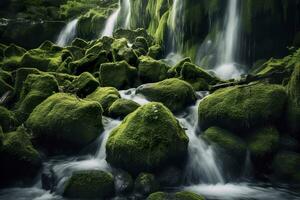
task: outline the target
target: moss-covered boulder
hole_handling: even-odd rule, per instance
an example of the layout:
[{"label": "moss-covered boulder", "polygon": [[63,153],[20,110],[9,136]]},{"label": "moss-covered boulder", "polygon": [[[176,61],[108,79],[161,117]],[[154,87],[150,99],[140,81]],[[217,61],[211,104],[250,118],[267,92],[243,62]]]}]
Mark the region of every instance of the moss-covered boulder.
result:
[{"label": "moss-covered boulder", "polygon": [[146,39],[148,45],[152,45],[154,42],[154,38],[150,35],[148,33],[145,29],[141,28],[139,28],[135,30],[123,29],[119,29],[114,32],[113,37],[116,38],[120,39],[122,38],[126,38],[130,43],[134,43],[137,37],[142,37]]},{"label": "moss-covered boulder", "polygon": [[192,61],[190,57],[185,57],[187,58],[184,58],[181,60],[174,66],[170,69],[169,68],[168,73],[169,77],[180,77],[181,71],[183,67],[184,64],[187,63],[192,63]]},{"label": "moss-covered boulder", "polygon": [[11,44],[5,48],[3,52],[4,56],[8,58],[8,57],[12,57],[16,56],[14,57],[23,56],[26,52],[27,51],[23,48],[14,44]]},{"label": "moss-covered boulder", "polygon": [[288,97],[287,120],[287,125],[291,133],[298,138],[300,138],[300,89],[300,64],[299,64],[297,65],[296,65],[293,73],[287,87]]},{"label": "moss-covered boulder", "polygon": [[110,117],[115,118],[119,118],[123,119],[125,117],[129,114],[133,112],[139,107],[140,107],[140,104],[136,103],[135,101],[124,99],[117,99],[109,108],[108,112]]},{"label": "moss-covered boulder", "polygon": [[161,61],[154,60],[153,58],[146,56],[142,56],[140,57],[139,58],[140,62],[138,67],[138,71],[139,77],[143,84],[144,83],[149,83],[161,81],[167,78],[168,77],[167,72],[169,68],[169,66]]},{"label": "moss-covered boulder", "polygon": [[109,109],[113,103],[121,97],[117,89],[112,87],[99,87],[91,94],[86,97],[86,100],[89,100],[96,101],[101,104],[102,108],[103,108],[104,114],[108,114],[109,110]]},{"label": "moss-covered boulder", "polygon": [[276,123],[283,115],[287,97],[284,87],[277,85],[258,83],[254,83],[255,84],[237,86],[221,89],[208,96],[199,103],[199,117],[200,127],[204,129],[208,128],[212,126],[216,126],[233,131],[238,134],[243,134],[245,130],[269,124],[270,123]]},{"label": "moss-covered boulder", "polygon": [[132,46],[133,50],[134,48],[137,53],[139,57],[141,55],[146,55],[148,51],[148,44],[147,40],[143,37],[140,36],[136,38]]},{"label": "moss-covered boulder", "polygon": [[32,130],[34,138],[42,147],[50,150],[51,151],[59,149],[66,150],[67,153],[77,148],[81,148],[88,144],[98,137],[102,129],[102,110],[101,106],[98,102],[82,100],[73,95],[62,93],[57,93],[48,98],[35,108],[26,122],[26,126]]},{"label": "moss-covered boulder", "polygon": [[139,108],[135,111],[127,116],[120,125],[111,132],[106,145],[107,157],[107,161],[114,166],[127,170],[133,173],[138,173],[144,171],[152,171],[156,169],[160,169],[169,165],[176,164],[182,164],[185,158],[187,151],[188,138],[179,123],[170,111],[160,103],[149,103]]},{"label": "moss-covered boulder", "polygon": [[16,116],[19,122],[22,122],[26,120],[29,115],[37,105],[38,105],[44,100],[48,97],[52,95],[53,93],[58,92],[58,84],[54,76],[51,75],[46,73],[42,73],[40,74],[32,74],[28,75],[24,83],[21,91],[20,98],[16,105]]},{"label": "moss-covered boulder", "polygon": [[237,136],[230,132],[221,128],[217,127],[210,127],[203,133],[202,137],[208,141],[220,147],[230,154],[236,155],[240,157],[244,156],[247,149],[247,146],[243,140]]},{"label": "moss-covered boulder", "polygon": [[132,87],[135,82],[135,81],[137,74],[137,69],[131,66],[126,62],[124,61],[120,61],[122,62],[108,63],[101,64],[100,69],[100,74],[99,78],[101,85],[101,86],[108,87],[106,86],[114,87],[118,89],[122,89]]},{"label": "moss-covered boulder", "polygon": [[149,47],[147,56],[152,57],[154,59],[161,59],[163,55],[162,51],[163,53],[162,47],[158,44],[156,44],[154,45],[150,47]]},{"label": "moss-covered boulder", "polygon": [[38,171],[41,166],[41,158],[38,152],[34,149],[30,140],[30,136],[23,127],[19,127],[16,131],[7,133],[4,136],[3,144],[0,150],[0,163],[1,161],[0,170],[1,179],[0,182],[0,186],[7,186],[11,183],[16,180],[24,180],[28,178],[32,178],[32,176],[36,175]]},{"label": "moss-covered boulder", "polygon": [[135,182],[134,188],[137,193],[144,195],[148,195],[159,190],[159,184],[156,179],[154,175],[149,173],[140,173],[136,179]]},{"label": "moss-covered boulder", "polygon": [[299,170],[300,164],[300,155],[299,153],[291,152],[279,152],[275,157],[272,166],[274,172],[274,176],[277,178],[287,182],[291,182],[298,183],[300,182],[300,174]]},{"label": "moss-covered boulder", "polygon": [[97,79],[91,74],[88,72],[84,72],[73,80],[68,89],[68,90],[73,92],[77,94],[78,96],[83,97],[84,97],[90,94],[98,88],[100,84],[99,83]]},{"label": "moss-covered boulder", "polygon": [[192,192],[184,191],[180,191],[182,192],[173,193],[173,194],[162,192],[158,192],[152,193],[152,194],[148,196],[147,200],[205,200],[205,198],[203,196],[196,194]]},{"label": "moss-covered boulder", "polygon": [[182,111],[185,107],[195,103],[196,99],[195,91],[194,90],[192,86],[188,83],[182,80],[175,78],[170,78],[172,79],[167,79],[160,82],[149,84],[144,85],[139,87],[137,91],[137,93],[139,93],[145,96],[148,100],[153,101],[161,102],[162,103],[172,111],[175,112]]},{"label": "moss-covered boulder", "polygon": [[111,46],[112,48],[112,52],[114,60],[115,61],[125,61],[132,66],[137,66],[138,64],[138,57],[134,50],[128,46],[128,41],[124,38],[120,38],[122,39],[115,39]]},{"label": "moss-covered boulder", "polygon": [[64,190],[63,196],[70,198],[74,198],[95,199],[106,199],[114,195],[114,179],[113,175],[107,172],[102,171],[98,170],[91,170],[89,171],[79,171],[74,173],[71,177],[66,183]]},{"label": "moss-covered boulder", "polygon": [[10,131],[15,127],[17,123],[14,113],[6,108],[2,106],[0,106],[0,124],[2,128],[2,129],[4,132],[8,132]]}]

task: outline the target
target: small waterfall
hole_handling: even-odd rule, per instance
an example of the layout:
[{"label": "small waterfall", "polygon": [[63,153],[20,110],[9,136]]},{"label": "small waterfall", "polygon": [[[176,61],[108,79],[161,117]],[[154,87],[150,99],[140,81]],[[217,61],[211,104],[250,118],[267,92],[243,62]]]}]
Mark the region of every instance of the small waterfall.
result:
[{"label": "small waterfall", "polygon": [[123,6],[124,12],[126,16],[126,19],[124,24],[124,28],[129,29],[131,28],[130,22],[131,18],[131,4],[130,0],[123,0]]},{"label": "small waterfall", "polygon": [[67,24],[60,33],[56,42],[57,45],[61,46],[65,46],[71,42],[76,36],[77,27],[78,21],[78,19],[74,19],[68,23]]},{"label": "small waterfall", "polygon": [[187,184],[197,183],[207,183],[211,184],[224,183],[224,179],[215,159],[216,158],[215,153],[212,147],[208,145],[197,135],[198,123],[198,102],[197,104],[187,109],[187,113],[182,117],[178,117],[178,119],[182,125],[186,130],[186,132],[189,138],[189,145],[188,149],[189,153],[188,162],[186,168],[185,177]]}]

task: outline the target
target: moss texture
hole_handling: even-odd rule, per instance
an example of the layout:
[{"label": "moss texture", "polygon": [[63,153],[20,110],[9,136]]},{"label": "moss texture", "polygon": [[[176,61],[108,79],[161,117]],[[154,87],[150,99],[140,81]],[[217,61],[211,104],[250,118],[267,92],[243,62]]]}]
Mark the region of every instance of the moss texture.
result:
[{"label": "moss texture", "polygon": [[157,83],[150,84],[144,85],[139,88],[138,87],[137,93],[139,93],[145,96],[148,100],[153,101],[161,102],[162,103],[172,111],[177,112],[181,111],[186,107],[196,102],[196,97],[195,92],[192,86],[188,83],[179,79],[175,78],[170,78],[172,79],[167,79]]},{"label": "moss texture", "polygon": [[116,101],[112,103],[112,104],[109,108],[108,112],[110,117],[115,118],[119,118],[123,119],[124,118],[129,114],[133,112],[138,108],[141,106],[137,103],[131,100],[123,99],[117,99]]},{"label": "moss texture", "polygon": [[188,139],[184,131],[180,126],[179,123],[169,110],[160,103],[149,103],[139,108],[135,111],[127,116],[120,125],[111,132],[106,145],[107,155],[107,161],[114,166],[127,170],[133,173],[138,173],[145,170],[150,171],[170,165],[173,163],[180,163],[184,160],[187,150]]},{"label": "moss texture", "polygon": [[158,191],[159,187],[159,184],[156,179],[154,175],[152,174],[146,173],[143,173],[139,174],[135,181],[135,183],[134,187],[135,191],[139,193],[140,194],[144,195],[148,195],[154,192]]}]

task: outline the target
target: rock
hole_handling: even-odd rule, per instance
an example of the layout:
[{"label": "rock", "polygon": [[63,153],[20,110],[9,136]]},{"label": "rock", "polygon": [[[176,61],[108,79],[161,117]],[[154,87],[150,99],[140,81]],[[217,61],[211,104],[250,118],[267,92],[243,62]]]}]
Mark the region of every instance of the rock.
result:
[{"label": "rock", "polygon": [[101,86],[108,87],[106,86],[114,87],[118,89],[120,89],[129,88],[133,86],[137,72],[136,68],[130,66],[127,62],[123,61],[119,62],[113,63],[107,63],[101,64],[100,69],[100,75],[99,79],[101,84]]},{"label": "rock", "polygon": [[138,66],[138,57],[134,50],[133,49],[128,47],[127,42],[128,41],[124,38],[120,38],[122,39],[115,39],[111,46],[112,48],[113,57],[115,62],[122,61],[124,61],[128,63],[129,65],[134,66]]},{"label": "rock", "polygon": [[190,192],[186,191],[181,191],[183,192],[179,192],[175,193],[175,198],[182,200],[204,200],[204,197],[200,195]]},{"label": "rock", "polygon": [[139,93],[145,96],[148,100],[153,101],[161,102],[162,103],[172,111],[177,112],[181,111],[186,107],[194,103],[195,103],[196,99],[195,91],[194,90],[190,84],[186,82],[176,78],[170,78],[172,79],[167,79],[157,83],[143,85],[138,88],[137,93]]},{"label": "rock", "polygon": [[65,186],[63,196],[70,198],[99,199],[105,199],[111,197],[114,193],[114,178],[112,174],[103,171],[97,170],[90,170],[88,171],[81,171],[75,172],[67,182]]},{"label": "rock", "polygon": [[51,152],[54,150],[64,150],[67,152],[72,152],[76,149],[84,147],[98,137],[102,127],[102,110],[101,106],[98,102],[82,100],[72,95],[63,93],[57,93],[48,98],[35,108],[26,122],[26,126],[32,130],[34,137],[42,147],[47,149]]},{"label": "rock", "polygon": [[71,46],[77,47],[83,49],[87,47],[88,43],[88,42],[84,40],[79,38],[76,38],[72,41]]},{"label": "rock", "polygon": [[52,95],[53,93],[58,92],[58,84],[54,76],[50,75],[46,73],[42,73],[40,74],[32,74],[28,75],[24,83],[20,94],[20,98],[16,105],[16,116],[19,122],[24,122],[28,117],[35,107],[38,105],[48,97]]},{"label": "rock", "polygon": [[131,43],[134,43],[137,37],[142,37],[146,39],[148,45],[152,45],[154,41],[153,37],[149,35],[147,31],[146,30],[142,28],[139,28],[135,30],[121,29],[116,30],[113,34],[113,37],[118,39],[125,38]]},{"label": "rock", "polygon": [[142,56],[139,58],[140,62],[138,68],[139,78],[141,79],[142,83],[149,83],[161,81],[167,78],[167,72],[169,68],[169,66],[161,61],[159,61],[155,60],[150,57],[146,56]]},{"label": "rock", "polygon": [[210,127],[203,133],[202,137],[208,141],[220,147],[228,153],[228,154],[233,155],[244,158],[247,148],[247,146],[243,140],[237,136],[230,132],[221,128],[217,127]]},{"label": "rock", "polygon": [[150,194],[147,198],[146,200],[174,200],[174,199],[170,194],[163,192],[157,192]]},{"label": "rock", "polygon": [[142,55],[146,55],[148,51],[148,44],[147,40],[143,37],[140,36],[136,38],[133,44],[132,48],[136,50],[139,54],[139,56]]},{"label": "rock", "polygon": [[5,93],[10,91],[10,92],[14,91],[14,88],[0,77],[0,97],[2,97]]},{"label": "rock", "polygon": [[154,175],[153,174],[145,173],[140,173],[135,181],[135,191],[139,193],[140,194],[144,195],[148,195],[159,190],[159,184],[156,179]]},{"label": "rock", "polygon": [[299,125],[300,117],[300,64],[297,64],[294,69],[294,71],[289,82],[287,87],[288,97],[287,117],[287,124],[288,128],[292,134],[293,135],[298,138],[300,138],[300,123]]},{"label": "rock", "polygon": [[88,72],[85,72],[83,73],[73,80],[68,90],[74,92],[80,97],[85,97],[93,92],[99,87],[99,83],[97,79],[93,77],[93,75]]},{"label": "rock", "polygon": [[25,49],[14,44],[11,44],[5,48],[3,52],[5,57],[15,57],[13,56],[18,57],[19,55],[19,57],[24,55],[26,52],[26,50]]},{"label": "rock", "polygon": [[201,101],[199,105],[199,117],[200,127],[204,130],[212,126],[217,126],[236,133],[236,134],[241,135],[246,131],[253,128],[257,128],[266,124],[276,123],[281,117],[286,103],[286,94],[283,86],[277,85],[258,83],[253,83],[255,84],[230,87],[218,90]]},{"label": "rock", "polygon": [[128,173],[123,171],[119,171],[115,176],[115,190],[117,194],[126,194],[130,193],[133,189],[134,184],[133,181],[132,176]]},{"label": "rock", "polygon": [[29,179],[35,176],[41,166],[41,158],[38,152],[34,149],[30,140],[30,136],[27,133],[24,127],[19,127],[16,131],[7,133],[4,136],[3,145],[0,151],[0,163],[1,161],[0,170],[1,179],[0,182],[0,186],[4,186],[6,187],[14,181],[19,180],[26,181],[24,180]]},{"label": "rock", "polygon": [[43,169],[41,176],[42,187],[45,191],[46,190],[54,191],[54,188],[56,185],[57,178],[53,169],[49,166],[44,166]]},{"label": "rock", "polygon": [[96,101],[101,104],[102,107],[104,111],[104,114],[108,114],[109,110],[109,109],[113,103],[121,97],[117,89],[112,87],[99,87],[91,94],[86,97],[86,100],[89,100]]},{"label": "rock", "polygon": [[161,169],[173,164],[178,165],[182,164],[186,157],[187,150],[188,138],[176,119],[170,111],[160,103],[148,103],[127,116],[120,125],[111,132],[106,145],[107,156],[106,160],[115,167],[119,167],[132,173],[137,173],[145,171],[152,171],[156,169]]},{"label": "rock", "polygon": [[299,166],[300,168],[300,155],[299,153],[291,152],[279,152],[275,157],[273,162],[272,167],[274,171],[274,175],[279,179],[284,181],[289,182],[299,183],[300,179]]},{"label": "rock", "polygon": [[182,180],[182,176],[183,178],[182,172],[179,168],[171,166],[167,168],[157,175],[157,177],[159,184],[163,187],[174,187],[180,185],[180,184]]},{"label": "rock", "polygon": [[17,124],[17,123],[14,113],[6,108],[2,106],[0,106],[0,123],[1,127],[4,132],[8,132],[13,130]]},{"label": "rock", "polygon": [[123,99],[117,99],[109,108],[108,112],[110,117],[115,118],[119,118],[123,119],[124,118],[129,114],[133,112],[141,105],[131,100]]},{"label": "rock", "polygon": [[152,57],[154,59],[158,59],[162,58],[162,53],[163,55],[162,51],[163,53],[161,46],[157,44],[155,45],[154,45],[150,47],[149,47],[147,56]]}]

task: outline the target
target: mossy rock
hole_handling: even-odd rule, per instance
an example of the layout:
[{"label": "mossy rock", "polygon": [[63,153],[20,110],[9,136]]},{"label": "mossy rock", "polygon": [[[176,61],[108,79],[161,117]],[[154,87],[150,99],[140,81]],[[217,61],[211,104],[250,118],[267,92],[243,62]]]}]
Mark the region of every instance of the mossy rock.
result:
[{"label": "mossy rock", "polygon": [[186,62],[188,63],[192,63],[192,61],[190,57],[185,57],[187,58],[184,58],[178,62],[175,66],[168,70],[169,77],[180,77],[181,71],[183,67],[183,66]]},{"label": "mossy rock", "polygon": [[88,46],[88,42],[84,40],[79,38],[76,38],[72,41],[71,46],[76,47],[83,49],[87,47]]},{"label": "mossy rock", "polygon": [[109,108],[108,113],[109,111],[109,116],[113,118],[119,118],[123,119],[124,118],[129,114],[133,112],[141,105],[131,100],[123,99],[117,99]]},{"label": "mossy rock", "polygon": [[161,81],[167,78],[168,77],[167,72],[170,67],[166,64],[161,61],[154,60],[153,58],[146,56],[142,56],[140,57],[139,58],[140,62],[138,68],[138,72],[140,80],[141,78],[142,83],[149,83]]},{"label": "mossy rock", "polygon": [[181,111],[186,107],[196,102],[196,95],[194,90],[192,86],[188,83],[182,80],[175,78],[170,78],[172,79],[167,79],[160,82],[149,84],[144,85],[139,87],[137,91],[137,93],[139,93],[145,96],[148,100],[153,101],[161,102],[162,103],[172,111],[177,112]]},{"label": "mossy rock", "polygon": [[136,179],[135,182],[134,188],[137,193],[144,195],[148,195],[159,190],[159,184],[156,179],[154,175],[149,173],[140,173]]},{"label": "mossy rock", "polygon": [[132,48],[136,50],[137,53],[138,51],[138,56],[145,55],[147,54],[149,46],[148,47],[148,43],[147,40],[143,37],[140,36],[136,38],[132,46]]},{"label": "mossy rock", "polygon": [[31,143],[29,135],[23,127],[19,127],[16,131],[7,133],[4,136],[3,144],[0,153],[0,159],[1,163],[0,168],[1,179],[0,184],[2,186],[6,186],[16,180],[24,180],[28,178],[32,178],[38,171],[41,166],[41,158],[38,152],[34,148]]},{"label": "mossy rock", "polygon": [[148,34],[148,33],[145,29],[141,28],[135,30],[119,29],[114,32],[113,37],[118,39],[125,38],[131,43],[134,43],[137,37],[142,37],[146,39],[148,45],[152,45],[154,42],[154,38]]},{"label": "mossy rock", "polygon": [[286,103],[287,96],[284,87],[277,85],[258,83],[254,83],[254,84],[237,86],[221,89],[208,96],[201,101],[199,105],[199,118],[200,126],[203,130],[212,126],[217,126],[234,132],[237,134],[241,135],[247,130],[270,124],[275,123],[282,117]]},{"label": "mossy rock", "polygon": [[293,73],[287,87],[288,97],[288,101],[287,114],[286,119],[287,117],[287,124],[288,128],[292,134],[298,138],[300,138],[300,123],[299,125],[300,119],[300,64],[296,65]]},{"label": "mossy rock", "polygon": [[160,103],[148,103],[127,116],[120,125],[111,132],[106,145],[107,156],[106,160],[114,166],[124,169],[133,173],[138,173],[144,171],[152,171],[156,169],[160,169],[169,165],[176,164],[182,164],[186,156],[187,150],[188,138],[179,123],[170,111]]},{"label": "mossy rock", "polygon": [[152,57],[154,59],[158,59],[162,58],[163,52],[162,47],[158,44],[156,44],[154,45],[150,47],[149,47],[147,56]]},{"label": "mossy rock", "polygon": [[90,94],[96,90],[99,86],[100,85],[97,79],[93,77],[93,75],[88,72],[84,72],[73,80],[68,90],[76,93],[78,96],[83,97],[84,97]]},{"label": "mossy rock", "polygon": [[95,199],[105,199],[110,197],[113,196],[114,192],[114,179],[113,175],[107,172],[102,171],[98,170],[91,170],[89,171],[79,171],[74,173],[71,177],[66,183],[64,190],[63,196],[70,198],[74,198]]},{"label": "mossy rock", "polygon": [[26,50],[25,49],[14,44],[11,44],[5,48],[3,52],[5,57],[7,57],[7,58],[16,56],[17,57],[23,56],[26,52]]},{"label": "mossy rock", "polygon": [[117,100],[121,98],[121,97],[117,89],[112,87],[99,87],[91,94],[86,97],[86,100],[89,100],[96,101],[101,104],[102,107],[104,111],[104,114],[108,114],[109,110],[109,109],[113,103]]},{"label": "mossy rock", "polygon": [[122,61],[126,61],[129,65],[134,66],[138,66],[138,57],[134,50],[128,46],[127,42],[129,42],[125,38],[121,38],[121,39],[115,39],[111,46],[112,47],[112,51],[113,57],[115,62]]},{"label": "mossy rock", "polygon": [[73,95],[62,93],[58,93],[49,97],[34,109],[26,122],[26,126],[32,130],[34,138],[42,147],[50,150],[51,151],[58,149],[66,150],[66,152],[71,152],[77,148],[81,148],[90,143],[98,137],[102,128],[102,110],[101,106],[98,102],[82,100]]},{"label": "mossy rock", "polygon": [[152,193],[152,194],[148,196],[147,200],[205,200],[205,198],[203,196],[196,194],[192,192],[184,191],[180,191],[182,192],[173,193],[173,194],[162,192],[158,192]]},{"label": "mossy rock", "polygon": [[1,127],[4,132],[8,132],[12,130],[13,130],[13,127],[14,129],[17,123],[14,113],[6,108],[2,106],[0,106],[0,123]]},{"label": "mossy rock", "polygon": [[273,162],[272,167],[274,171],[274,176],[277,177],[277,178],[287,182],[299,183],[300,181],[300,174],[299,170],[300,164],[300,155],[299,153],[291,152],[279,152],[275,157]]},{"label": "mossy rock", "polygon": [[12,73],[4,70],[0,69],[0,79],[1,79],[8,84],[11,85],[13,84],[13,78]]},{"label": "mossy rock", "polygon": [[58,84],[54,76],[50,75],[46,73],[41,73],[43,74],[32,74],[28,75],[24,83],[21,91],[20,98],[16,105],[16,116],[19,122],[24,122],[32,111],[38,105],[48,97],[52,95],[53,93],[58,92]]},{"label": "mossy rock", "polygon": [[210,127],[203,133],[202,137],[208,141],[220,147],[230,154],[233,154],[238,156],[241,157],[245,155],[247,148],[247,146],[243,140],[237,136],[230,132],[221,128],[217,127]]},{"label": "mossy rock", "polygon": [[124,61],[120,61],[122,62],[108,63],[101,64],[100,69],[100,75],[99,79],[100,79],[101,86],[108,87],[106,86],[114,87],[118,89],[130,88],[134,85],[137,74],[137,69],[131,66],[126,62]]}]

